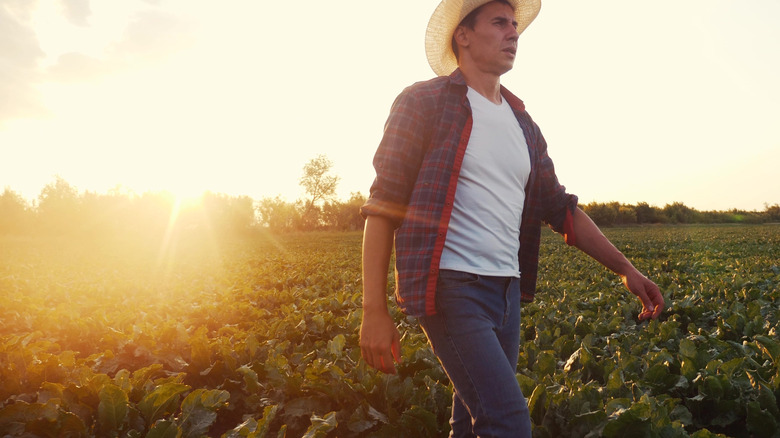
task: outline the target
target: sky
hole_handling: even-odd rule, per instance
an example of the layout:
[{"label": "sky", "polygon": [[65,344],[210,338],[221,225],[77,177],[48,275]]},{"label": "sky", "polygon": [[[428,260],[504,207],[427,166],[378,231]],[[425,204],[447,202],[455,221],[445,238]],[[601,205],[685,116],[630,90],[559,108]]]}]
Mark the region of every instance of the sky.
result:
[{"label": "sky", "polygon": [[[306,195],[299,183],[306,162],[324,153],[333,163],[333,173],[339,176],[338,197],[346,200],[353,191],[367,194],[374,175],[371,162],[394,98],[409,84],[434,77],[423,52],[425,27],[439,0],[399,0],[380,2],[360,0],[275,2],[251,0],[200,1],[188,0],[0,0],[0,189],[9,188],[31,201],[58,175],[79,190],[103,193],[117,187],[137,193],[166,190],[182,196],[196,196],[204,190],[258,199],[279,196],[291,201]],[[761,210],[780,201],[780,79],[780,0],[661,0],[653,2],[546,0],[536,21],[520,36],[515,67],[500,80],[522,100],[544,134],[560,181],[583,202],[646,203],[662,207],[675,201],[700,210]]]}]

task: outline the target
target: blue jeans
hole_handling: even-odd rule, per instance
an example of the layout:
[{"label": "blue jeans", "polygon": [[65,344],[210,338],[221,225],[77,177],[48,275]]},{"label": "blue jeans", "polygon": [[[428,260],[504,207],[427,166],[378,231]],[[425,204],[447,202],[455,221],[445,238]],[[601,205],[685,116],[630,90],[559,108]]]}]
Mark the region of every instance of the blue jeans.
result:
[{"label": "blue jeans", "polygon": [[516,370],[520,339],[520,300],[519,279],[512,277],[490,277],[456,271],[440,270],[436,300],[437,314],[418,319],[433,349],[454,387],[450,437],[531,437],[531,424],[527,404],[516,378]]}]

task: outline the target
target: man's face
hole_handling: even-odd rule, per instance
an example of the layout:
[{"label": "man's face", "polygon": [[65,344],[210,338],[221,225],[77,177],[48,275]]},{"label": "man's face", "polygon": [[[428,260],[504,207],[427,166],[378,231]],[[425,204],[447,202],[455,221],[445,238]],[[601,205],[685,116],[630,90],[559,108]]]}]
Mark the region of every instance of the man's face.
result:
[{"label": "man's face", "polygon": [[516,54],[518,35],[514,12],[511,6],[498,2],[491,2],[484,5],[478,12],[473,30],[467,27],[461,27],[455,32],[463,31],[463,46],[462,51],[468,51],[468,55],[461,60],[464,62],[471,62],[478,70],[497,75],[501,75],[512,69]]}]

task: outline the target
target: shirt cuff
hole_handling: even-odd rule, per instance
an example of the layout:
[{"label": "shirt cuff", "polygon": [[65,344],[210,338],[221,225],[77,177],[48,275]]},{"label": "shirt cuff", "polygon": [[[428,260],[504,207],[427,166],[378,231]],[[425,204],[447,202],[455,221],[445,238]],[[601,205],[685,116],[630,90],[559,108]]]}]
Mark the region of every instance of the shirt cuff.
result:
[{"label": "shirt cuff", "polygon": [[565,241],[567,245],[572,246],[576,245],[576,237],[574,229],[574,219],[571,208],[566,208],[566,215],[563,226],[564,235]]},{"label": "shirt cuff", "polygon": [[407,206],[385,201],[381,201],[375,198],[369,198],[365,204],[360,209],[360,214],[364,219],[371,215],[383,216],[389,218],[394,224],[395,229],[399,227],[405,216]]}]

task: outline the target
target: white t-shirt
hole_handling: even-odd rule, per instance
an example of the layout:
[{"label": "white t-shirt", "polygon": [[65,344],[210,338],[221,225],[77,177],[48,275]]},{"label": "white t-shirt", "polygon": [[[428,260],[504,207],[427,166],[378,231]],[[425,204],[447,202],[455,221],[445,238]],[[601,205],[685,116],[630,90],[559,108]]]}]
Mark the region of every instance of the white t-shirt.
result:
[{"label": "white t-shirt", "polygon": [[518,254],[520,225],[525,196],[525,188],[530,172],[530,159],[527,145],[522,129],[505,98],[498,106],[469,87],[467,94],[472,110],[473,125],[458,180],[452,213],[439,269],[448,269],[493,276],[519,276]]}]

